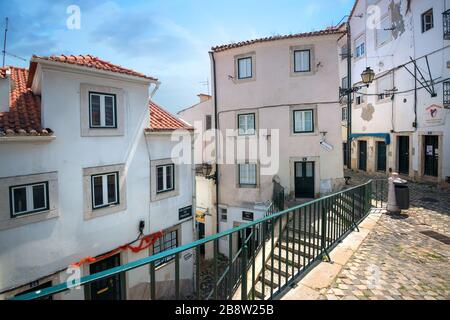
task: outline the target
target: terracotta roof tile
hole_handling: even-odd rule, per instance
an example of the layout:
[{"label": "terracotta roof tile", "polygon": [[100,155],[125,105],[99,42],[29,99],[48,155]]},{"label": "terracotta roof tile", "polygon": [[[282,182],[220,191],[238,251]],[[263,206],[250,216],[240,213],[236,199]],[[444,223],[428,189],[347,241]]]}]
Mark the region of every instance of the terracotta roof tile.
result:
[{"label": "terracotta roof tile", "polygon": [[168,112],[154,102],[150,101],[149,103],[150,115],[150,127],[145,130],[148,131],[170,131],[180,129],[193,130],[193,127],[184,122]]},{"label": "terracotta roof tile", "polygon": [[8,135],[51,135],[53,132],[49,129],[43,129],[41,126],[41,103],[40,96],[34,95],[30,88],[27,87],[28,73],[28,69],[13,67],[2,68],[2,72],[4,79],[6,76],[6,70],[10,69],[10,102],[9,111],[5,112],[0,112],[0,136]]},{"label": "terracotta roof tile", "polygon": [[0,67],[0,79],[5,78],[6,76],[6,74],[7,68],[3,67]]},{"label": "terracotta roof tile", "polygon": [[33,58],[41,59],[50,61],[59,62],[77,65],[107,71],[124,74],[128,75],[156,81],[157,79],[143,74],[130,69],[125,68],[119,65],[112,64],[111,62],[105,61],[97,57],[90,55],[53,55],[48,57],[33,56]]},{"label": "terracotta roof tile", "polygon": [[297,38],[301,38],[319,36],[337,34],[344,33],[339,27],[331,27],[323,30],[304,33],[299,33],[295,34],[274,36],[256,39],[239,42],[230,44],[215,46],[211,50],[215,52],[219,52],[235,48],[241,47],[258,43],[273,41],[280,40]]}]

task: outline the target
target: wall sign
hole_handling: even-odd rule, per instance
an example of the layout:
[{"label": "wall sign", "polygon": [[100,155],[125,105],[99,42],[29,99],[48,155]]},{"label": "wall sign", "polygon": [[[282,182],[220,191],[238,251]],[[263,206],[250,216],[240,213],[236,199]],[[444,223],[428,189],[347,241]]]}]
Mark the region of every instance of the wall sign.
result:
[{"label": "wall sign", "polygon": [[446,113],[442,106],[434,104],[426,108],[423,116],[425,125],[430,126],[437,126],[444,125],[445,121],[445,117]]},{"label": "wall sign", "polygon": [[243,211],[242,214],[242,220],[251,221],[253,221],[254,217],[253,219],[254,215],[253,212],[251,212]]},{"label": "wall sign", "polygon": [[192,206],[186,206],[188,207],[180,208],[179,211],[179,220],[182,220],[192,216]]}]

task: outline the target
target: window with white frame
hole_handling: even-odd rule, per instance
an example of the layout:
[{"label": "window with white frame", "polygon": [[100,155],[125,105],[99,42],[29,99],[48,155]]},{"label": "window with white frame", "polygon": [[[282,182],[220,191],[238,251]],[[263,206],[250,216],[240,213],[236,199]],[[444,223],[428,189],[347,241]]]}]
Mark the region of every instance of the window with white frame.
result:
[{"label": "window with white frame", "polygon": [[308,48],[304,50],[295,50],[294,53],[294,72],[310,72],[311,70],[311,52]]},{"label": "window with white frame", "polygon": [[392,27],[391,20],[389,14],[381,19],[378,27],[376,30],[376,40],[377,46],[380,46],[392,40]]},{"label": "window with white frame", "polygon": [[387,99],[391,97],[392,95],[393,84],[392,83],[392,76],[389,72],[389,74],[385,75],[380,78],[379,77],[376,81],[377,87],[377,99],[378,101]]},{"label": "window with white frame", "polygon": [[348,47],[346,44],[342,46],[341,49],[341,59],[344,60],[347,58],[348,54]]},{"label": "window with white frame", "polygon": [[254,113],[250,113],[248,114],[239,114],[238,117],[238,131],[239,135],[254,135],[255,133],[255,115]]},{"label": "window with white frame", "polygon": [[[163,231],[163,236],[157,239],[153,245],[153,254],[155,254],[172,249],[176,248],[178,245],[178,230],[172,230],[168,231]],[[157,267],[170,261],[174,259],[176,255],[171,255],[166,257],[165,257],[156,261],[155,263],[155,267]]]},{"label": "window with white frame", "polygon": [[238,72],[238,79],[247,79],[252,78],[252,57],[246,57],[242,58],[239,58],[237,62]]},{"label": "window with white frame", "polygon": [[90,127],[93,128],[117,128],[116,109],[116,94],[109,94],[93,92],[89,92],[89,105]]},{"label": "window with white frame", "polygon": [[421,18],[422,26],[422,33],[423,33],[433,28],[434,27],[433,10],[434,9],[431,9],[422,14]]},{"label": "window with white frame", "polygon": [[227,208],[220,208],[220,221],[223,222],[227,222]]},{"label": "window with white frame", "polygon": [[349,87],[348,81],[348,77],[346,76],[347,77],[343,77],[341,81],[341,87],[344,89],[348,89]]},{"label": "window with white frame", "polygon": [[110,206],[115,205],[119,203],[119,190],[118,181],[119,173],[117,172],[95,175],[91,175],[92,191],[92,207],[95,211],[95,209],[104,208]]},{"label": "window with white frame", "polygon": [[360,105],[364,103],[365,101],[364,95],[367,93],[367,89],[368,88],[364,87],[360,89],[359,92],[356,93],[355,99],[355,103],[356,105]]},{"label": "window with white frame", "polygon": [[255,186],[257,183],[256,179],[257,171],[257,165],[255,164],[250,163],[247,163],[243,164],[239,164],[239,184],[242,185],[246,185]]},{"label": "window with white frame", "polygon": [[206,115],[205,118],[205,130],[210,130],[212,127],[212,115]]},{"label": "window with white frame", "polygon": [[361,57],[365,55],[365,48],[364,35],[361,36],[355,40],[355,57],[357,58]]},{"label": "window with white frame", "polygon": [[444,82],[443,83],[443,103],[445,107],[450,107],[450,82],[448,81]]},{"label": "window with white frame", "polygon": [[12,218],[24,215],[46,211],[49,209],[48,186],[48,182],[41,182],[32,184],[16,186],[11,186],[10,189],[11,216]]},{"label": "window with white frame", "polygon": [[161,193],[170,191],[174,190],[175,179],[174,170],[175,169],[174,164],[166,164],[168,165],[164,165],[156,166],[157,180],[156,187],[157,185],[157,193]]},{"label": "window with white frame", "polygon": [[314,130],[314,114],[313,110],[294,110],[293,113],[294,129],[294,133],[302,133],[313,132]]},{"label": "window with white frame", "polygon": [[346,121],[347,119],[347,107],[343,107],[342,110],[342,121]]}]

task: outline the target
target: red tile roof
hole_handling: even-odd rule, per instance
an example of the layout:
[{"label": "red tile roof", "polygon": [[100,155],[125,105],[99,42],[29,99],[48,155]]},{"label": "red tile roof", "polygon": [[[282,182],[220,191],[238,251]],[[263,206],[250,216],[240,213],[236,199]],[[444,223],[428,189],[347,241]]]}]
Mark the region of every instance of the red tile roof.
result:
[{"label": "red tile roof", "polygon": [[171,114],[155,103],[149,100],[150,118],[150,127],[145,130],[148,131],[170,131],[179,129],[192,130],[194,128],[183,121]]},{"label": "red tile roof", "polygon": [[0,79],[3,78],[7,77],[6,76],[6,74],[7,68],[1,67],[0,68]]},{"label": "red tile roof", "polygon": [[6,70],[10,69],[10,100],[9,111],[5,112],[0,112],[0,136],[25,135],[30,135],[34,136],[41,135],[51,135],[53,132],[49,129],[43,129],[41,126],[41,101],[40,96],[33,94],[30,88],[27,87],[28,73],[28,69],[13,67],[9,67],[7,68],[3,68],[0,73],[4,79],[6,76]]},{"label": "red tile roof", "polygon": [[[39,59],[70,64],[91,68],[118,73],[124,74],[137,77],[156,81],[157,79],[143,74],[130,69],[125,68],[119,65],[112,64],[111,62],[105,61],[97,57],[90,55],[60,55],[58,56],[54,55],[47,57],[42,57],[34,55],[33,58],[35,59]],[[34,68],[31,68],[31,76],[34,77]],[[31,86],[30,82],[28,86]]]},{"label": "red tile roof", "polygon": [[295,34],[274,36],[257,39],[249,40],[230,44],[215,46],[211,50],[215,52],[219,52],[239,47],[250,45],[257,43],[273,41],[280,40],[297,38],[301,38],[319,36],[337,34],[344,33],[339,27],[331,27],[323,30],[304,33],[299,33]]}]

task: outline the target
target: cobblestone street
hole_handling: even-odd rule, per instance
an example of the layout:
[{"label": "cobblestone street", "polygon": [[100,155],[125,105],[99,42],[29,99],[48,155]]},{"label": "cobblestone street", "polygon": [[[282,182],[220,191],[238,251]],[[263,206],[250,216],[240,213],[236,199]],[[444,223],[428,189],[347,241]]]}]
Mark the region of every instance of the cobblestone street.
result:
[{"label": "cobblestone street", "polygon": [[[377,300],[386,299],[391,300],[430,299],[450,299],[450,244],[445,236],[450,237],[450,190],[441,190],[430,184],[417,183],[409,182],[411,204],[409,210],[404,210],[401,215],[395,215],[383,214],[374,228],[341,271],[330,287],[321,290],[319,299],[362,299]],[[346,172],[351,177],[350,184],[356,185],[368,180],[371,176]],[[441,241],[421,233],[425,231],[433,231],[439,234]]]}]

